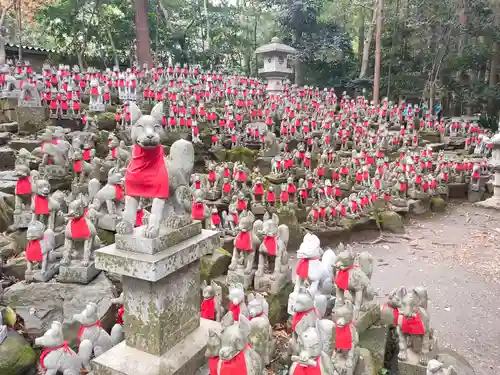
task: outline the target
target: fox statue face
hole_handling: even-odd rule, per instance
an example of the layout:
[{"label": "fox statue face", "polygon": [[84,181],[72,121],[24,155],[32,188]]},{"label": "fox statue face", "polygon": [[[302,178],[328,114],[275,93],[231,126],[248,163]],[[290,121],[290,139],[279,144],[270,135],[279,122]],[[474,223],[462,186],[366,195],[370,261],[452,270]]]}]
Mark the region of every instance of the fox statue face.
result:
[{"label": "fox statue face", "polygon": [[36,181],[36,190],[39,195],[47,197],[50,193],[51,192],[51,188],[50,184],[47,180],[43,179],[40,179]]},{"label": "fox statue face", "polygon": [[341,250],[338,254],[336,258],[335,267],[340,270],[345,270],[351,268],[354,263],[354,256],[352,252],[352,248],[348,245],[345,247],[341,243],[338,248]]},{"label": "fox statue face", "polygon": [[232,359],[244,349],[248,343],[248,337],[250,330],[250,324],[247,318],[243,316],[240,316],[239,322],[228,327],[224,329],[221,338],[221,348],[219,354],[220,359],[224,361],[228,361]]},{"label": "fox statue face", "polygon": [[202,284],[202,294],[203,298],[208,299],[209,299],[219,294],[220,294],[220,286],[218,286],[214,281],[210,281],[212,282],[208,286],[205,280]]},{"label": "fox statue face", "polygon": [[413,289],[404,296],[401,301],[401,306],[399,310],[402,315],[409,318],[414,316],[417,312],[422,302],[420,297],[417,291]]},{"label": "fox statue face", "polygon": [[272,214],[272,217],[266,212],[263,219],[264,219],[262,226],[262,230],[261,232],[264,236],[273,237],[277,236],[279,220],[278,216],[276,214]]},{"label": "fox statue face", "polygon": [[239,305],[240,303],[244,301],[244,296],[245,298],[244,292],[244,288],[242,284],[240,283],[236,283],[238,284],[230,284],[228,290],[229,288],[229,295],[228,297],[231,302],[235,305]]},{"label": "fox statue face", "polygon": [[266,302],[264,296],[259,293],[254,294],[252,293],[248,295],[248,306],[249,314],[252,318],[256,317],[265,312],[264,309],[264,303]]},{"label": "fox statue face", "polygon": [[154,117],[150,115],[142,115],[132,127],[131,136],[133,143],[145,149],[154,148],[159,145],[164,135],[164,131],[162,126],[158,120]]},{"label": "fox statue face", "polygon": [[317,328],[315,327],[308,327],[303,333],[299,335],[298,340],[300,351],[299,358],[301,358],[299,362],[306,363],[309,359],[314,359],[321,355],[322,347],[321,337]]},{"label": "fox statue face", "polygon": [[19,177],[26,177],[30,176],[30,167],[24,164],[17,164],[15,167],[14,176]]},{"label": "fox statue face", "polygon": [[210,358],[219,356],[219,352],[221,348],[221,338],[219,334],[214,330],[213,329],[209,329],[209,333],[206,350],[205,353],[205,357]]},{"label": "fox statue face", "polygon": [[67,217],[70,218],[78,218],[84,216],[86,206],[82,198],[81,197],[69,203]]},{"label": "fox statue face", "polygon": [[121,184],[124,180],[124,178],[121,172],[118,168],[111,168],[108,172],[108,184],[111,184],[116,185]]},{"label": "fox statue face", "polygon": [[45,229],[44,224],[39,221],[33,221],[29,223],[28,228],[26,234],[27,240],[30,241],[41,239],[43,237]]},{"label": "fox statue face", "polygon": [[320,241],[318,237],[308,232],[304,237],[303,241],[300,246],[297,252],[297,258],[302,259],[315,258],[319,258],[323,254],[322,250],[320,246]]},{"label": "fox statue face", "polygon": [[253,222],[254,222],[254,217],[252,213],[245,211],[241,213],[240,218],[239,225],[238,225],[240,230],[244,232],[248,232],[251,230]]},{"label": "fox statue face", "polygon": [[294,311],[297,312],[301,312],[311,310],[314,306],[314,298],[308,289],[304,288],[300,288],[296,296],[294,306]]},{"label": "fox statue face", "polygon": [[350,301],[346,300],[343,305],[338,306],[334,308],[333,313],[334,320],[337,327],[344,327],[352,322],[354,315],[354,306]]},{"label": "fox statue face", "polygon": [[79,314],[74,314],[73,319],[84,325],[89,325],[95,323],[98,319],[97,309],[97,305],[94,303],[89,303],[83,311]]}]

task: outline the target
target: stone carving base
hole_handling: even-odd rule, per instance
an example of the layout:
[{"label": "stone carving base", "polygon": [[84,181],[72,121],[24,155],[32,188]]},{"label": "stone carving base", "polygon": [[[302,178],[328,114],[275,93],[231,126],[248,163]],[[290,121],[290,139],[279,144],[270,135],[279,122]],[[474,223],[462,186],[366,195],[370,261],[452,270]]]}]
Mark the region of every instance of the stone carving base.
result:
[{"label": "stone carving base", "polygon": [[178,229],[173,229],[163,225],[160,230],[160,235],[156,238],[146,238],[143,236],[144,226],[134,229],[134,233],[125,235],[117,234],[115,237],[116,248],[132,252],[153,255],[159,252],[172,247],[186,240],[201,234],[202,230],[202,225],[200,221],[193,222]]},{"label": "stone carving base", "polygon": [[[426,375],[427,373],[426,366],[419,364],[419,356],[417,355],[411,350],[407,350],[408,357],[406,361],[398,361],[399,375]],[[428,356],[428,360],[436,357],[438,353],[437,342],[435,338],[432,341],[432,349]]]},{"label": "stone carving base", "polygon": [[57,165],[40,165],[39,167],[39,171],[41,175],[46,175],[49,180],[54,179],[61,179],[71,175],[69,171],[65,166]]},{"label": "stone carving base", "polygon": [[220,199],[222,194],[221,191],[211,190],[207,192],[206,193],[206,199],[212,201],[214,201]]},{"label": "stone carving base", "polygon": [[349,375],[353,375],[358,364],[360,357],[360,353],[359,348],[355,348],[357,349],[354,349],[353,364],[351,368],[346,368],[344,359],[339,355],[336,358],[336,362],[333,364],[335,369],[336,369],[337,373],[342,374]]},{"label": "stone carving base", "polygon": [[94,261],[91,261],[88,266],[84,266],[81,264],[81,260],[72,261],[70,265],[60,265],[59,271],[59,275],[57,279],[59,282],[68,283],[72,283],[87,284],[95,278],[100,272],[100,270],[96,269]]},{"label": "stone carving base", "polygon": [[[261,276],[255,276],[254,281],[254,290],[258,292],[265,292],[269,294],[275,295],[279,294],[282,289],[290,282],[292,282],[291,269],[290,266],[285,273],[274,274],[266,273]],[[274,275],[275,276],[274,280],[270,278]]]},{"label": "stone carving base", "polygon": [[227,276],[226,281],[227,279],[227,284],[231,284],[240,283],[243,285],[244,289],[250,288],[253,284],[254,277],[256,270],[255,272],[254,268],[250,274],[245,274],[243,269],[239,267],[237,269],[233,271],[229,270]]},{"label": "stone carving base", "polygon": [[358,318],[355,324],[359,336],[380,320],[381,313],[380,309],[380,305],[374,301],[370,301],[372,302],[367,302],[362,306],[361,311]]},{"label": "stone carving base", "polygon": [[40,269],[33,270],[33,271],[29,273],[26,270],[25,275],[25,281],[28,282],[46,282],[53,278],[55,276],[59,269],[59,265],[57,264],[50,264],[48,267],[47,271],[43,274],[42,274]]},{"label": "stone carving base", "polygon": [[116,231],[116,226],[121,220],[120,216],[116,215],[113,215],[105,214],[99,218],[97,226],[102,229],[114,232]]},{"label": "stone carving base", "polygon": [[266,208],[265,206],[261,204],[257,204],[253,203],[252,205],[252,209],[251,209],[253,214],[256,215],[264,215],[266,212]]},{"label": "stone carving base", "polygon": [[200,319],[200,326],[188,335],[181,341],[161,356],[158,356],[144,352],[126,345],[125,340],[93,360],[91,365],[94,374],[119,375],[194,375],[199,368],[206,363],[206,359],[204,355],[209,329],[212,329],[218,332],[221,330],[220,323],[204,319]]},{"label": "stone carving base", "polygon": [[27,228],[32,218],[32,213],[29,211],[21,211],[20,213],[16,214],[13,215],[13,227],[17,229],[20,228]]}]

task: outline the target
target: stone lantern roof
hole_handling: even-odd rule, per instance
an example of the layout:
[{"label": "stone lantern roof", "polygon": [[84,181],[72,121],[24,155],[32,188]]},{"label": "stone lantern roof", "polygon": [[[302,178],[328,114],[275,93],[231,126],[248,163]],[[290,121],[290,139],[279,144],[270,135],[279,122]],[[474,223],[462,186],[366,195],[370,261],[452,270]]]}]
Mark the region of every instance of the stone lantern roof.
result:
[{"label": "stone lantern roof", "polygon": [[270,43],[262,46],[258,48],[255,50],[255,54],[277,54],[275,53],[282,54],[295,54],[298,52],[294,48],[285,44],[281,43],[280,39],[277,37],[273,37]]}]

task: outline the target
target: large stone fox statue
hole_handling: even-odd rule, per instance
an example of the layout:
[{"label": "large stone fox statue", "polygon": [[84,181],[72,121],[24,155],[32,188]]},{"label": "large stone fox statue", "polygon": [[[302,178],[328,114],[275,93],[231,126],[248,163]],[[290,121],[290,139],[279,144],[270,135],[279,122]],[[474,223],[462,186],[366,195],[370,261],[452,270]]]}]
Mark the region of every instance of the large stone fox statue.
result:
[{"label": "large stone fox statue", "polygon": [[163,112],[163,103],[159,102],[153,109],[150,115],[142,115],[138,107],[134,104],[130,105],[132,127],[131,136],[133,143],[132,156],[125,175],[125,208],[122,221],[117,226],[117,233],[124,234],[132,233],[134,226],[140,197],[153,198],[151,213],[148,223],[144,228],[144,236],[148,238],[158,237],[161,222],[166,220],[169,227],[178,228],[186,222],[185,210],[191,205],[189,186],[189,178],[192,173],[194,162],[194,149],[192,143],[182,139],[173,143],[169,152],[169,156],[165,157],[161,141],[165,133],[161,124],[161,120]]}]

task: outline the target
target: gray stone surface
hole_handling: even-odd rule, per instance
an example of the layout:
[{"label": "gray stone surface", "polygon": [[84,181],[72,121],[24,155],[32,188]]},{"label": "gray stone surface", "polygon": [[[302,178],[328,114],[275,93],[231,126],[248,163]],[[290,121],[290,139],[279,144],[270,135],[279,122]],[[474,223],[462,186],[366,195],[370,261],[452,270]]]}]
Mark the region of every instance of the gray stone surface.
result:
[{"label": "gray stone surface", "polygon": [[393,211],[385,211],[381,212],[379,218],[383,229],[393,233],[404,233],[404,225],[402,219],[400,215]]},{"label": "gray stone surface", "polygon": [[360,357],[358,363],[354,372],[354,375],[377,375],[377,373],[374,365],[373,362],[372,356],[369,350],[362,348],[359,349]]},{"label": "gray stone surface", "polygon": [[41,142],[40,140],[24,139],[12,139],[9,144],[12,149],[19,150],[23,148],[31,152],[36,148],[40,146]]},{"label": "gray stone surface", "polygon": [[122,250],[118,250],[115,243],[100,249],[95,252],[95,257],[96,267],[103,270],[147,281],[157,281],[171,274],[192,262],[199,259],[204,255],[211,254],[216,247],[219,247],[220,241],[218,232],[203,229],[202,233],[167,249],[152,255]]},{"label": "gray stone surface", "polygon": [[409,199],[408,202],[409,212],[415,215],[421,215],[429,211],[430,206],[429,201],[425,201],[419,200]]},{"label": "gray stone surface", "polygon": [[124,341],[96,358],[92,362],[92,369],[95,375],[193,375],[206,361],[204,354],[208,337],[208,330],[211,329],[218,331],[222,330],[219,323],[201,318],[198,328],[189,334],[178,337],[177,344],[161,356],[150,354],[129,346]]},{"label": "gray stone surface", "polygon": [[84,266],[81,264],[81,260],[72,261],[70,265],[61,265],[59,270],[59,274],[57,278],[58,281],[64,283],[70,283],[87,284],[93,280],[100,272],[95,266],[95,264],[92,260],[88,266]]},{"label": "gray stone surface", "polygon": [[377,302],[373,301],[371,302],[367,302],[363,307],[359,317],[356,323],[356,329],[359,335],[363,333],[380,320],[380,306]]},{"label": "gray stone surface", "polygon": [[32,374],[36,366],[37,356],[30,344],[20,335],[16,331],[12,331],[7,334],[6,340],[0,345],[0,374],[5,375],[19,375]]},{"label": "gray stone surface", "polygon": [[48,110],[44,107],[18,107],[16,110],[17,118],[19,125],[19,132],[27,134],[34,134],[43,127],[43,122],[48,119]]},{"label": "gray stone surface", "polygon": [[133,233],[128,235],[118,234],[115,237],[116,249],[124,250],[152,255],[166,249],[174,246],[188,239],[196,236],[200,234],[202,230],[201,222],[197,221],[186,226],[176,229],[169,228],[165,226],[160,227],[160,235],[156,238],[147,238],[143,236],[144,226],[137,228],[135,228]]},{"label": "gray stone surface", "polygon": [[23,318],[27,332],[32,336],[40,336],[48,329],[54,320],[60,321],[63,325],[65,339],[72,344],[76,343],[76,337],[78,330],[78,325],[72,322],[73,315],[80,312],[87,303],[92,302],[97,304],[99,316],[104,327],[108,329],[116,322],[115,311],[112,307],[111,300],[114,296],[114,288],[112,283],[101,273],[89,285],[67,284],[54,282],[42,283],[17,283],[5,290],[4,300],[9,305]]},{"label": "gray stone surface", "polygon": [[17,133],[18,131],[18,123],[16,122],[10,122],[8,123],[4,123],[0,124],[0,132],[4,132]]},{"label": "gray stone surface", "polygon": [[0,132],[0,146],[6,145],[10,140],[11,138],[11,133],[7,132]]},{"label": "gray stone surface", "polygon": [[14,150],[7,146],[4,146],[0,147],[0,169],[1,171],[10,170],[14,168],[15,164],[15,154]]}]

